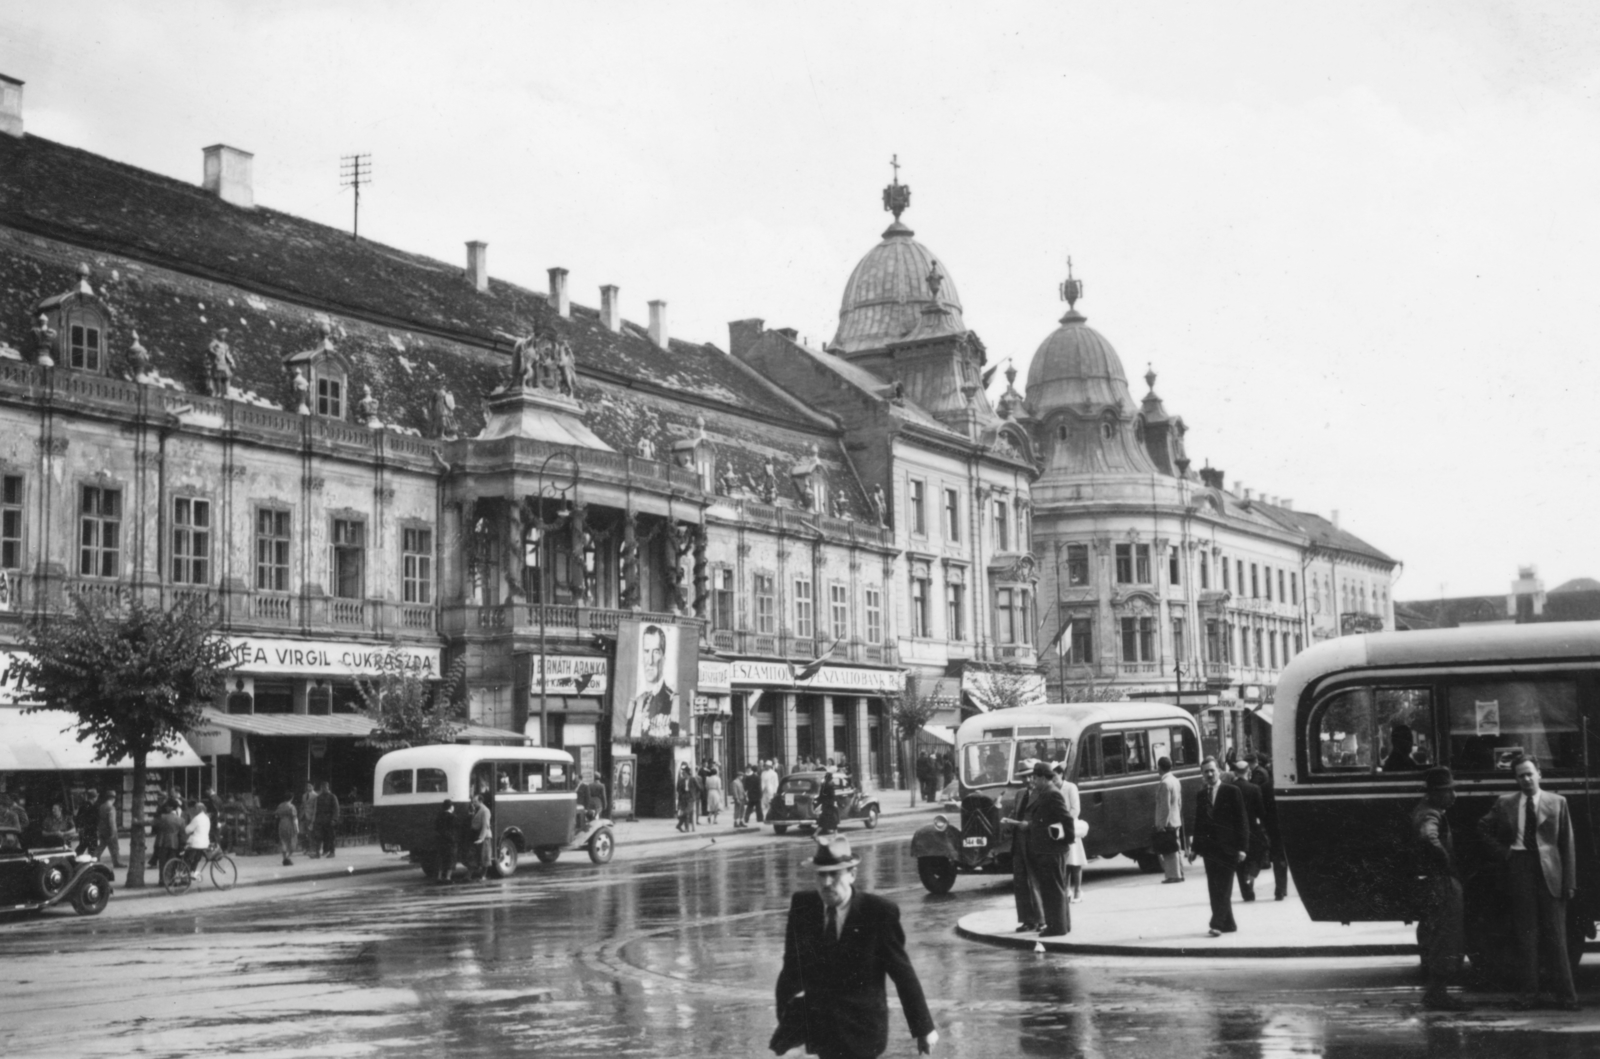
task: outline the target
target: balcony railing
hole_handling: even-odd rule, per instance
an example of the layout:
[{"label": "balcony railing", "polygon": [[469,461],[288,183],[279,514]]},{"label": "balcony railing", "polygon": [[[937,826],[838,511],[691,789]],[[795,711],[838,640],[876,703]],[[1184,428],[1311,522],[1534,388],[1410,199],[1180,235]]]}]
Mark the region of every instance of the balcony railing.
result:
[{"label": "balcony railing", "polygon": [[258,594],[252,594],[250,601],[250,616],[258,621],[279,624],[291,624],[295,617],[295,597],[285,594]]},{"label": "balcony railing", "polygon": [[329,601],[328,613],[332,623],[336,625],[353,626],[363,626],[366,622],[366,606],[364,601],[354,599],[334,598]]}]

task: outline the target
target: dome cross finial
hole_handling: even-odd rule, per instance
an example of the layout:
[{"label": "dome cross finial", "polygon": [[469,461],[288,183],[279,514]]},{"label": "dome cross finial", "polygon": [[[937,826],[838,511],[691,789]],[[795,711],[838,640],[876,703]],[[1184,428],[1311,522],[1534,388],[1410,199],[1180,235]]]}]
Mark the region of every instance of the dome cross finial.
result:
[{"label": "dome cross finial", "polygon": [[1068,278],[1059,285],[1061,299],[1067,302],[1069,306],[1069,311],[1075,311],[1075,302],[1083,296],[1083,281],[1074,278],[1072,272],[1072,260],[1070,256],[1067,258]]},{"label": "dome cross finial", "polygon": [[1147,362],[1147,371],[1144,376],[1148,389],[1152,395],[1154,392],[1154,386],[1157,376],[1153,369],[1153,363]]},{"label": "dome cross finial", "polygon": [[898,179],[899,166],[897,153],[890,158],[893,172],[892,183],[883,189],[883,202],[885,210],[893,213],[896,222],[899,222],[901,213],[909,207],[911,199],[911,190],[908,185],[901,184]]}]

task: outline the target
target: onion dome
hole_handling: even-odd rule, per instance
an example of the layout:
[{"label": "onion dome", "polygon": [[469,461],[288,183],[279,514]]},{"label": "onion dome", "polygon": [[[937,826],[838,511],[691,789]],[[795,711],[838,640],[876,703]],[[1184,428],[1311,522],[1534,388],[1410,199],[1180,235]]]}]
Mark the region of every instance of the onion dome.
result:
[{"label": "onion dome", "polygon": [[895,215],[893,223],[882,233],[882,241],[860,260],[847,282],[841,302],[838,329],[829,349],[845,354],[877,349],[911,336],[922,323],[925,310],[935,311],[944,318],[941,331],[965,331],[960,300],[948,267],[927,248],[913,238],[915,233],[899,219],[910,203],[910,188],[896,179],[884,191],[884,207]]},{"label": "onion dome", "polygon": [[1069,303],[1069,311],[1061,318],[1060,325],[1038,348],[1029,366],[1025,392],[1029,407],[1041,418],[1063,408],[1098,409],[1110,406],[1132,413],[1135,409],[1121,361],[1111,343],[1095,330],[1086,326],[1086,317],[1075,309],[1075,303],[1083,294],[1082,282],[1072,277],[1069,258],[1069,277],[1061,286],[1062,298]]}]

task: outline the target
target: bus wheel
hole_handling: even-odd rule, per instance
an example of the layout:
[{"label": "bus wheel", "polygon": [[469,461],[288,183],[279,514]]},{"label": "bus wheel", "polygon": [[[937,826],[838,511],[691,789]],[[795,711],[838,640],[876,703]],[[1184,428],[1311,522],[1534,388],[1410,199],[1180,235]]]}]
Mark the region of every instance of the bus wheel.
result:
[{"label": "bus wheel", "polygon": [[560,855],[561,851],[560,847],[544,846],[544,847],[535,847],[534,852],[536,856],[541,863],[548,864],[556,862]]},{"label": "bus wheel", "polygon": [[918,872],[920,880],[929,892],[936,895],[946,894],[952,889],[957,875],[957,867],[954,861],[942,856],[924,856],[918,858]]},{"label": "bus wheel", "polygon": [[517,845],[512,839],[502,838],[497,845],[496,856],[493,866],[496,877],[508,878],[516,872],[518,866],[519,852]]},{"label": "bus wheel", "polygon": [[1135,861],[1142,873],[1151,874],[1162,871],[1163,869],[1159,855],[1145,851],[1132,851],[1125,854]]}]

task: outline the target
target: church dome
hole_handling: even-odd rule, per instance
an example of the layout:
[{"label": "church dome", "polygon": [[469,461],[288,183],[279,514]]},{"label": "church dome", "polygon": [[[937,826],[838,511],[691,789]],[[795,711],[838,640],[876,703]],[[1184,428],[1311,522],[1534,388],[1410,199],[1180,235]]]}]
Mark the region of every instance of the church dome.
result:
[{"label": "church dome", "polygon": [[[954,331],[965,331],[959,294],[948,270],[937,256],[913,238],[914,232],[897,217],[883,233],[881,242],[871,249],[856,266],[845,287],[841,302],[838,330],[829,348],[845,354],[877,349],[910,336],[919,327],[925,309],[936,304],[946,311],[946,327]],[[930,277],[937,267],[937,296]]]},{"label": "church dome", "polygon": [[1029,367],[1026,385],[1026,400],[1036,416],[1044,418],[1054,411],[1070,407],[1099,409],[1109,405],[1132,412],[1135,408],[1121,361],[1111,343],[1095,330],[1086,326],[1086,318],[1073,308],[1062,318],[1061,324],[1038,348]]}]

